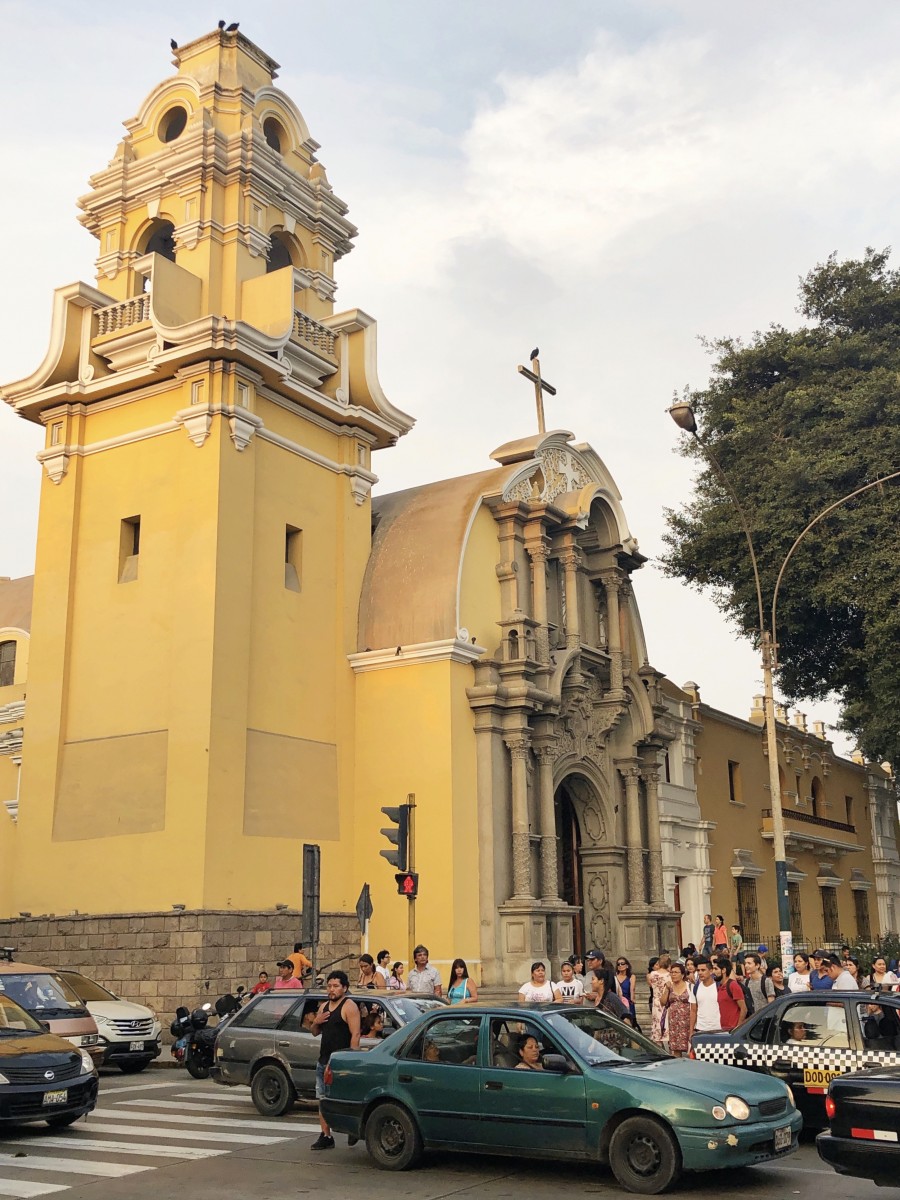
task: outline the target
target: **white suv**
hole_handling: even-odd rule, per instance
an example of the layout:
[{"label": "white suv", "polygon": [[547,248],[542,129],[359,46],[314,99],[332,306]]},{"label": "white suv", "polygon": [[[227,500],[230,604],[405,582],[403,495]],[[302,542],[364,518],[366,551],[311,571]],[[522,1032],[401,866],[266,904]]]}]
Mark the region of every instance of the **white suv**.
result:
[{"label": "white suv", "polygon": [[100,1045],[106,1048],[102,1065],[116,1065],[125,1073],[136,1073],[147,1067],[160,1053],[161,1025],[155,1013],[151,1008],[121,999],[93,980],[75,971],[61,970],[59,974],[84,1003],[97,1025]]}]

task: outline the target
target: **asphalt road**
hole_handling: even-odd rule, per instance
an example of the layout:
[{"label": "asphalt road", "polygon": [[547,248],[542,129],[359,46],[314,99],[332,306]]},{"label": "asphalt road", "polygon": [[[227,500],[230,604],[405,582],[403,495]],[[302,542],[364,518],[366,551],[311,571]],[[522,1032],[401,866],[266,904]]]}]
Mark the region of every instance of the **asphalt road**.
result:
[{"label": "asphalt road", "polygon": [[[102,1074],[100,1102],[94,1113],[68,1130],[51,1133],[41,1126],[25,1127],[0,1137],[0,1197],[58,1196],[62,1200],[221,1200],[225,1197],[265,1200],[328,1191],[337,1196],[357,1195],[370,1200],[438,1200],[451,1196],[456,1200],[558,1200],[560,1193],[619,1197],[623,1194],[606,1168],[446,1154],[429,1156],[420,1170],[399,1175],[372,1168],[363,1144],[350,1149],[343,1138],[332,1152],[313,1152],[310,1147],[318,1132],[314,1108],[299,1108],[279,1120],[258,1115],[245,1088],[229,1089],[191,1079],[184,1071],[155,1069],[130,1078],[114,1071]],[[755,1197],[819,1199],[822,1195],[890,1200],[900,1189],[878,1189],[866,1182],[840,1179],[818,1159],[812,1140],[805,1140],[798,1153],[776,1165],[684,1177],[673,1195],[717,1198],[726,1191]]]}]

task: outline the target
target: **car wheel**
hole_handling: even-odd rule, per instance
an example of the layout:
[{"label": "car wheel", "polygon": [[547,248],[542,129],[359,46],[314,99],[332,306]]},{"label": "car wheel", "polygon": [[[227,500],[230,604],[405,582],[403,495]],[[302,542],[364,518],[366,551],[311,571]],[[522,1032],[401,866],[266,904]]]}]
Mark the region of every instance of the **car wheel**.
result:
[{"label": "car wheel", "polygon": [[279,1066],[269,1065],[260,1068],[254,1076],[251,1085],[251,1098],[260,1115],[277,1117],[281,1116],[291,1108],[295,1099],[295,1092],[291,1082],[283,1070]]},{"label": "car wheel", "polygon": [[400,1171],[412,1168],[420,1161],[422,1154],[422,1139],[415,1121],[406,1109],[396,1103],[383,1103],[373,1111],[366,1122],[365,1131],[366,1148],[377,1166],[383,1169]]},{"label": "car wheel", "polygon": [[609,1151],[609,1164],[618,1182],[629,1191],[647,1195],[659,1194],[669,1188],[680,1174],[681,1160],[679,1148],[673,1134],[660,1122],[644,1117],[632,1117],[624,1121],[613,1133]]},{"label": "car wheel", "polygon": [[133,1061],[124,1061],[116,1064],[122,1073],[127,1074],[132,1074],[140,1072],[147,1068],[152,1060],[148,1059]]},{"label": "car wheel", "polygon": [[75,1123],[83,1114],[79,1113],[46,1118],[47,1125],[52,1129],[58,1129],[67,1127]]}]

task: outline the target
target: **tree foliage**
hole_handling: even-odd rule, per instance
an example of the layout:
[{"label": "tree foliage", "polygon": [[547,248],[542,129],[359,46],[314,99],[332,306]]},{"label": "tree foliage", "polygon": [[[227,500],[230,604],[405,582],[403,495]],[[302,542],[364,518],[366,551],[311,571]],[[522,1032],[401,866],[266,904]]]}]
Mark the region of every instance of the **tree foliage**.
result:
[{"label": "tree foliage", "polygon": [[[888,268],[889,251],[868,250],[863,260],[839,262],[833,255],[800,281],[800,310],[806,322],[795,331],[776,324],[745,342],[727,337],[707,344],[715,362],[707,389],[688,393],[703,438],[723,468],[745,511],[757,552],[767,619],[778,571],[795,538],[823,508],[865,484],[900,469],[900,273]],[[898,531],[900,527],[900,481],[896,479],[842,505],[803,539],[786,570],[778,595],[779,688],[790,701],[823,699],[835,692],[842,703],[842,727],[856,736],[866,756],[900,765],[900,584],[898,580]],[[736,508],[695,439],[685,437],[682,451],[700,465],[691,503],[668,513],[663,570],[712,596],[745,636],[756,637],[760,621],[750,559]]]}]

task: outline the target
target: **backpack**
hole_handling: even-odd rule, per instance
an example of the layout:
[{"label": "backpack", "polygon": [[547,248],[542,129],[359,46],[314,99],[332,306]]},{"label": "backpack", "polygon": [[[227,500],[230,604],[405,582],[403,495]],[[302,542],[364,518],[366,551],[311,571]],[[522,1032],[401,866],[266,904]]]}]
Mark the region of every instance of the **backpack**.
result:
[{"label": "backpack", "polygon": [[[742,978],[736,981],[740,986],[747,1009],[747,1018],[755,1013],[755,1005],[753,997],[749,987],[749,983]],[[765,990],[765,979],[762,986]]]}]

